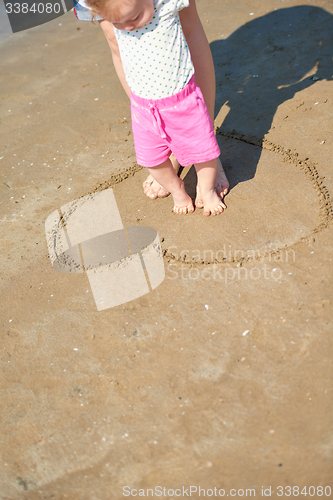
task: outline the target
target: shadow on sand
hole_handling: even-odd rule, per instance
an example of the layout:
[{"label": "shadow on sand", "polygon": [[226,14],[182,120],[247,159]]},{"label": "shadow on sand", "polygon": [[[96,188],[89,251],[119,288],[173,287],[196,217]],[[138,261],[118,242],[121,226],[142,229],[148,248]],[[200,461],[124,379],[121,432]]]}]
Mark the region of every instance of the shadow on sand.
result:
[{"label": "shadow on sand", "polygon": [[[225,103],[230,109],[218,131],[219,134],[237,137],[240,132],[256,145],[261,146],[264,136],[270,130],[274,116],[279,105],[288,100],[293,98],[295,94],[309,87],[319,80],[332,79],[333,27],[333,16],[323,9],[312,6],[298,6],[277,10],[247,23],[241,27],[226,39],[214,41],[210,44],[214,61],[217,87],[215,117]],[[255,154],[245,162],[243,166],[227,173],[232,187],[254,177],[262,149],[258,147]],[[221,147],[221,160],[228,162],[227,153]]]}]

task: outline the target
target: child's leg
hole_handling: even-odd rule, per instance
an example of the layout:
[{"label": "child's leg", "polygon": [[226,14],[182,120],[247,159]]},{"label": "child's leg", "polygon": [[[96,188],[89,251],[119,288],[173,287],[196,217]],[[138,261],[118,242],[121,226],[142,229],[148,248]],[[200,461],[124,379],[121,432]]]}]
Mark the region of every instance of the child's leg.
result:
[{"label": "child's leg", "polygon": [[[191,56],[195,71],[195,79],[202,92],[209,113],[213,124],[214,122],[215,92],[215,73],[211,50],[196,8],[195,0],[190,0],[189,7],[182,9],[179,14],[183,31],[190,50]],[[221,198],[227,194],[229,187],[229,183],[219,158],[218,157],[214,186],[217,193]],[[145,194],[152,199],[165,196],[167,194],[150,175],[143,184]],[[203,208],[204,205],[200,189],[200,182],[197,187],[197,194],[195,204],[198,208]],[[179,169],[179,164],[173,156],[171,159],[176,173]]]},{"label": "child's leg", "polygon": [[216,159],[203,163],[195,164],[195,166],[198,178],[198,187],[199,185],[204,211],[205,216],[213,215],[217,215],[223,212],[224,208],[226,208],[225,204],[221,200],[216,191],[214,187],[215,178],[216,178],[217,163],[217,159]]},{"label": "child's leg", "polygon": [[[181,10],[179,14],[183,32],[190,50],[192,60],[195,70],[195,79],[202,92],[206,105],[213,124],[214,122],[215,92],[215,74],[213,61],[210,47],[197,11],[195,0],[190,0],[189,7]],[[215,190],[221,198],[227,194],[229,187],[229,183],[219,158],[217,160],[217,169],[215,181]],[[195,203],[198,208],[203,208],[199,186]]]},{"label": "child's leg", "polygon": [[151,174],[154,180],[160,184],[163,188],[171,193],[173,197],[174,202],[174,206],[173,211],[178,214],[186,214],[194,211],[192,200],[186,192],[184,186],[184,182],[178,177],[169,158],[163,163],[155,167],[150,168]]},{"label": "child's leg", "polygon": [[[169,195],[171,193],[155,180],[151,173],[143,183],[143,188],[144,192],[149,199],[163,198]],[[173,154],[171,154],[170,159],[174,170],[176,174],[178,173],[180,166],[177,160]]]},{"label": "child's leg", "polygon": [[[108,42],[110,48],[115,69],[119,79],[128,97],[130,98],[131,92],[126,80],[123,68],[118,45],[115,35],[113,25],[108,21],[104,20],[99,22],[101,27]],[[156,181],[152,175],[149,175],[143,184],[144,193],[151,199],[162,198],[167,196],[171,193],[163,187]],[[179,168],[179,164],[172,154],[171,159],[175,171],[178,172]]]}]

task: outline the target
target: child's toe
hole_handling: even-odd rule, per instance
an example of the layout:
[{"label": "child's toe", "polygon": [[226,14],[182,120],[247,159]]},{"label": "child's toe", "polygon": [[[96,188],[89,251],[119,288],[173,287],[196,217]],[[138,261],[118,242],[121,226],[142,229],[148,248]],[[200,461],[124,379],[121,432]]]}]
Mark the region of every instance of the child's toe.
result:
[{"label": "child's toe", "polygon": [[222,213],[224,209],[222,205],[219,205],[215,210],[216,215],[217,215]]},{"label": "child's toe", "polygon": [[224,208],[222,204],[220,204],[212,209],[205,207],[204,206],[203,214],[204,216],[208,216],[213,215],[213,216],[221,214],[224,210]]},{"label": "child's toe", "polygon": [[218,205],[220,206],[215,207],[213,211],[212,210],[212,215],[218,215],[222,213],[223,211],[223,210],[222,206]]},{"label": "child's toe", "polygon": [[185,214],[194,212],[194,209],[192,201],[188,204],[188,205],[180,207],[175,205],[173,208],[173,212],[180,215],[185,215]]}]

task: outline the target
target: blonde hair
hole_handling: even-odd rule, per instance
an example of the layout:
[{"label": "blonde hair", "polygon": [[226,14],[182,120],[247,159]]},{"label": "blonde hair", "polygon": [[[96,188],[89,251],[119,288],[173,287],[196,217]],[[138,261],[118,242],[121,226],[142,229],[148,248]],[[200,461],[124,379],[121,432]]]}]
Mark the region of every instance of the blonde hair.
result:
[{"label": "blonde hair", "polygon": [[109,0],[86,0],[86,4],[91,8],[93,9],[93,10],[102,8],[107,2]]},{"label": "blonde hair", "polygon": [[115,16],[115,18],[118,14],[119,9],[121,4],[126,2],[128,0],[86,0],[86,4],[92,9],[92,20],[96,15],[100,15],[100,13],[103,9],[107,3],[112,3],[114,7],[113,12]]}]

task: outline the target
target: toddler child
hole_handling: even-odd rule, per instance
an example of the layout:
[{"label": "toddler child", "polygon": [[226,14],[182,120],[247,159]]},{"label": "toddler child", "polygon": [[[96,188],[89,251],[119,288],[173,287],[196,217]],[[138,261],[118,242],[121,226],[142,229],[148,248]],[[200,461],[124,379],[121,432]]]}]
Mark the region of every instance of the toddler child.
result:
[{"label": "toddler child", "polygon": [[189,0],[85,0],[86,5],[98,14],[100,19],[105,19],[113,24],[127,83],[131,90],[131,108],[134,143],[138,163],[149,168],[153,178],[173,196],[175,213],[184,214],[194,211],[192,200],[185,191],[183,182],[176,173],[169,158],[172,151],[181,165],[195,164],[205,215],[216,215],[222,213],[224,205],[214,189],[217,161],[220,151],[216,140],[212,123],[200,89],[196,84],[194,78],[194,70],[189,50],[181,27],[178,12],[189,5]]}]

